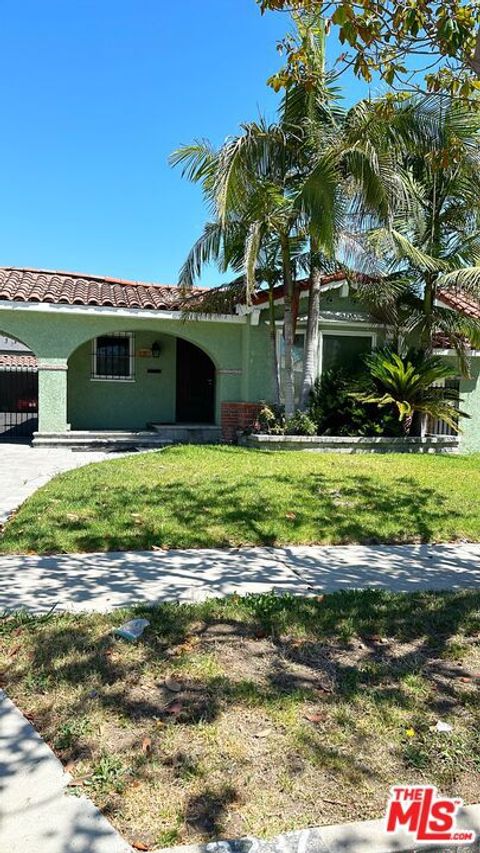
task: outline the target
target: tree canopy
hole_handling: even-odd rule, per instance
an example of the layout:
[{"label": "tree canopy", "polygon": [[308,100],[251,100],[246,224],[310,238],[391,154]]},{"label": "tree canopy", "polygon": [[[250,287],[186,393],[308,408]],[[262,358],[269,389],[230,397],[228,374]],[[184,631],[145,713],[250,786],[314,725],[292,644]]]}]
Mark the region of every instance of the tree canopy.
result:
[{"label": "tree canopy", "polygon": [[[375,73],[389,86],[403,91],[407,88],[432,92],[444,92],[453,96],[471,98],[480,87],[480,0],[404,0],[292,0],[256,0],[262,11],[289,11],[302,15],[323,17],[328,29],[331,24],[338,26],[339,39],[344,48],[337,57],[336,70],[337,75],[350,66],[358,77],[369,83]],[[269,81],[277,90],[294,80],[306,81],[313,72],[307,56],[309,43],[295,34],[286,37],[279,47],[286,57],[286,66]]]}]

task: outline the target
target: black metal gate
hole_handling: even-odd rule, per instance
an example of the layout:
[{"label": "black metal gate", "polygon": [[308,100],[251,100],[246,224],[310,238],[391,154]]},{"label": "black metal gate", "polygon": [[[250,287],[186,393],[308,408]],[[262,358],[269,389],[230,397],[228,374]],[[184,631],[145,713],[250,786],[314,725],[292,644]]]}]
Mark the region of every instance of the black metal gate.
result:
[{"label": "black metal gate", "polygon": [[0,367],[0,440],[6,440],[21,437],[30,437],[38,428],[38,375],[36,367],[24,366],[9,366],[4,368]]}]

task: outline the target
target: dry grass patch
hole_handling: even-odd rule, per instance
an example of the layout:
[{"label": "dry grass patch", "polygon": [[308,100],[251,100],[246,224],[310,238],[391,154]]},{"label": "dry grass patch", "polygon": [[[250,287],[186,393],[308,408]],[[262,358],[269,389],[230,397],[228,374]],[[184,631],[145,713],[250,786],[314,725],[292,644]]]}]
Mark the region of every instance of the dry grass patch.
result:
[{"label": "dry grass patch", "polygon": [[[95,616],[60,615],[34,619],[17,613],[2,619],[0,635],[5,686],[12,699],[25,711],[79,783],[71,790],[86,792],[130,842],[139,840],[149,847],[252,834],[264,837],[303,826],[382,816],[389,786],[396,782],[432,782],[445,793],[463,796],[469,802],[480,800],[480,749],[478,691],[480,628],[480,593],[470,592],[400,595],[379,592],[341,593],[318,599],[266,596],[227,599],[198,605],[165,605]],[[150,619],[150,626],[136,645],[114,638],[112,629],[134,613]],[[451,735],[431,731],[439,718],[453,724]]]}]

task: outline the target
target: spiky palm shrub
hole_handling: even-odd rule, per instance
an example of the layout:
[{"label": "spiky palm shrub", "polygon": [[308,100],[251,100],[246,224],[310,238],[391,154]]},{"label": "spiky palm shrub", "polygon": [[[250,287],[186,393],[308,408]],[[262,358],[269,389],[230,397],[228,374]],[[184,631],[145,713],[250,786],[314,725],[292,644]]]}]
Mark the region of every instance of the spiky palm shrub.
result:
[{"label": "spiky palm shrub", "polygon": [[456,432],[459,432],[458,417],[470,417],[458,408],[460,403],[459,392],[454,388],[439,384],[446,380],[455,378],[457,370],[438,357],[426,355],[418,351],[412,351],[403,357],[388,348],[371,353],[365,360],[368,372],[366,382],[370,387],[363,391],[351,392],[353,398],[365,403],[375,404],[380,407],[390,407],[397,410],[399,420],[403,425],[405,434],[417,433],[416,425],[427,417],[443,421]]}]

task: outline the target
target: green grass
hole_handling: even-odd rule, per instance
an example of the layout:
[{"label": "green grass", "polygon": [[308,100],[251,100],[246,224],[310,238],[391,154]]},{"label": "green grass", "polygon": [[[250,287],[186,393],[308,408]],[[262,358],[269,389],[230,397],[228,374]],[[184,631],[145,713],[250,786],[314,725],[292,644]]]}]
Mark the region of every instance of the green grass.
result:
[{"label": "green grass", "polygon": [[[480,662],[480,592],[393,594],[378,589],[307,598],[269,594],[191,604],[168,604],[93,615],[53,614],[39,619],[13,613],[0,620],[0,665],[2,685],[68,767],[77,785],[71,790],[88,794],[131,844],[138,841],[150,847],[249,835],[266,837],[307,826],[382,817],[390,786],[396,783],[434,784],[447,796],[461,796],[469,803],[480,800],[480,707],[478,701]],[[146,617],[151,623],[137,644],[114,639],[113,628],[132,616]],[[434,731],[439,718],[453,725],[450,735]]]},{"label": "green grass", "polygon": [[115,459],[60,475],[31,497],[6,526],[0,544],[1,553],[85,551],[189,547],[326,543],[434,542],[462,539],[480,541],[480,457],[475,455],[459,457],[404,455],[348,455],[289,452],[272,453],[229,447],[185,447]]}]

